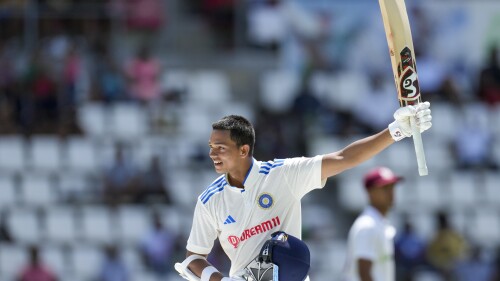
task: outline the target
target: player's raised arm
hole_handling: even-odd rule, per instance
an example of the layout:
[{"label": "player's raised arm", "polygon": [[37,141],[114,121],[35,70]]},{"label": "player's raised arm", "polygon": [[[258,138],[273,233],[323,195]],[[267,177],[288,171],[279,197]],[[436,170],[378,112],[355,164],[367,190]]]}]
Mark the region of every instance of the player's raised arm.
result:
[{"label": "player's raised arm", "polygon": [[432,119],[429,101],[415,106],[408,106],[399,108],[394,114],[395,121],[389,124],[388,128],[376,134],[354,142],[350,144],[341,150],[323,156],[322,165],[322,180],[354,167],[367,160],[379,153],[391,144],[404,138],[412,136],[412,131],[410,121],[410,117],[415,117],[417,125],[421,133],[432,126],[431,119]]}]

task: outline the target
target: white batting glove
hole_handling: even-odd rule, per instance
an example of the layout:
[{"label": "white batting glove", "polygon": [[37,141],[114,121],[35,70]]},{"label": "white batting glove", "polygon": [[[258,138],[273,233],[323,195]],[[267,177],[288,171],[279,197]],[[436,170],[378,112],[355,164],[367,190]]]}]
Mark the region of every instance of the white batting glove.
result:
[{"label": "white batting glove", "polygon": [[412,137],[412,132],[410,122],[410,117],[415,116],[416,120],[416,124],[419,128],[421,133],[427,130],[432,126],[431,119],[432,121],[430,106],[430,102],[424,102],[414,106],[408,106],[400,108],[395,111],[394,115],[395,121],[391,123],[388,127],[391,135],[394,140],[398,141],[406,137]]},{"label": "white batting glove", "polygon": [[245,281],[245,279],[237,277],[225,277],[220,280],[222,281]]}]

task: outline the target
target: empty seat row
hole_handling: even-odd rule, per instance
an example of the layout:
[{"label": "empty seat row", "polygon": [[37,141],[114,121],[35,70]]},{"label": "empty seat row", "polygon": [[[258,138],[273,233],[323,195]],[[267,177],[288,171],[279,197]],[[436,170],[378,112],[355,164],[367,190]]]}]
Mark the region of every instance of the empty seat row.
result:
[{"label": "empty seat row", "polygon": [[[500,181],[500,174],[493,172],[482,174],[478,174],[471,172],[452,172],[452,173],[441,175],[431,175],[424,177],[410,176],[406,176],[404,182],[398,183],[398,187],[395,191],[396,197],[395,207],[402,210],[410,210],[416,207],[432,210],[460,208],[465,209],[473,209],[479,206],[491,206],[495,208],[500,207],[500,195],[498,192],[498,184]],[[349,172],[344,175],[339,175],[339,202],[344,209],[355,211],[359,211],[367,204],[367,198],[363,187],[362,178],[362,173],[358,171],[353,173]]]},{"label": "empty seat row", "polygon": [[[125,244],[136,245],[149,230],[152,224],[150,215],[151,211],[147,208],[135,206],[126,206],[115,209],[99,206],[87,206],[82,208],[64,207],[57,207],[49,208],[42,212],[28,209],[11,209],[6,214],[6,224],[18,243],[24,244],[41,243],[39,242],[58,244],[72,243],[84,241],[96,244],[110,243],[118,241]],[[161,208],[160,214],[166,227],[175,231],[185,231],[185,225],[181,220],[187,220],[182,213],[173,208]]]},{"label": "empty seat row", "polygon": [[[57,274],[60,280],[94,280],[98,274],[105,256],[103,250],[100,246],[92,245],[75,245],[66,247],[54,246],[41,246],[40,251],[41,261]],[[27,251],[27,247],[16,245],[5,245],[0,245],[0,280],[14,280],[22,269],[29,261]],[[146,272],[139,253],[136,247],[121,247],[120,255],[133,280],[142,280],[140,281],[154,280],[150,273]],[[172,280],[170,275],[166,280]]]}]

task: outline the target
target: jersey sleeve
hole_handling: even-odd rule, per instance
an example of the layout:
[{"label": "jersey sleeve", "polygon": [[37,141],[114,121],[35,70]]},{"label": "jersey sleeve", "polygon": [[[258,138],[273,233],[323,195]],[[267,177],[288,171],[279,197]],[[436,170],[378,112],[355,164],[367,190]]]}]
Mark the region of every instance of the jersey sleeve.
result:
[{"label": "jersey sleeve", "polygon": [[292,193],[299,199],[309,192],[315,189],[321,188],[326,184],[326,180],[322,181],[321,178],[322,156],[318,154],[318,156],[311,158],[302,157],[286,159],[285,162],[285,178],[290,188]]},{"label": "jersey sleeve", "polygon": [[375,260],[377,255],[376,250],[376,241],[375,236],[376,238],[375,229],[372,227],[365,227],[358,230],[352,237],[351,245],[353,250],[353,258],[355,262],[359,259]]},{"label": "jersey sleeve", "polygon": [[199,199],[195,208],[193,219],[193,222],[189,238],[187,244],[186,249],[191,252],[199,254],[205,255],[209,254],[213,246],[214,241],[217,237],[218,232],[216,223],[212,217],[209,213],[207,209]]}]

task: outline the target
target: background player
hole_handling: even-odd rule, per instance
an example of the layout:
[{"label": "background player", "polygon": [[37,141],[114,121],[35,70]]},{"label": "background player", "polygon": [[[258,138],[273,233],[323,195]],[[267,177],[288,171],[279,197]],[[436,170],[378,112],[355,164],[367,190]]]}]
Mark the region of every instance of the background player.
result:
[{"label": "background player", "polygon": [[402,179],[395,175],[391,170],[385,167],[380,167],[372,170],[367,173],[364,178],[364,185],[368,194],[369,204],[354,222],[349,232],[347,246],[347,255],[344,275],[344,281],[395,281],[394,242],[396,231],[395,227],[391,225],[386,216],[393,204],[394,198],[394,185]]},{"label": "background player", "polygon": [[212,124],[212,132],[209,140],[210,156],[214,164],[216,172],[222,175],[218,178],[199,196],[195,210],[192,228],[187,244],[187,260],[175,266],[182,276],[190,280],[213,281],[226,280],[239,280],[226,278],[204,259],[210,253],[215,239],[219,238],[222,247],[231,261],[230,276],[241,276],[243,268],[258,254],[265,241],[270,238],[270,234],[276,231],[283,231],[301,239],[301,210],[300,199],[311,190],[323,187],[327,178],[351,168],[376,155],[395,141],[411,136],[409,116],[416,116],[418,125],[422,132],[431,127],[431,115],[428,102],[413,106],[399,108],[394,114],[395,120],[388,128],[375,135],[359,140],[336,152],[309,158],[276,159],[265,163],[252,158],[255,140],[255,134],[252,124],[242,116],[227,116]]}]

